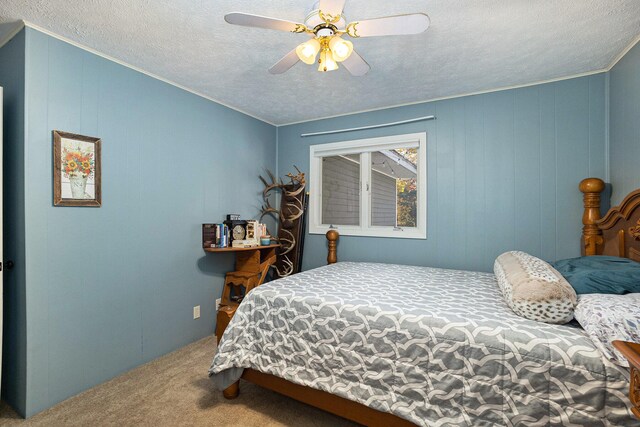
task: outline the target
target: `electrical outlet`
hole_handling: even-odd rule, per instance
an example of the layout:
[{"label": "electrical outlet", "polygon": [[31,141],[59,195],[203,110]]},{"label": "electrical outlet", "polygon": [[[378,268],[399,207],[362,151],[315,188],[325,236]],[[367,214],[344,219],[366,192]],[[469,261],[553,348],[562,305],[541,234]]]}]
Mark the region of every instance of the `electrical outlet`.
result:
[{"label": "electrical outlet", "polygon": [[198,305],[193,307],[193,319],[197,319],[200,318],[200,306]]},{"label": "electrical outlet", "polygon": [[219,310],[221,302],[221,298],[217,298],[219,299],[216,299],[215,304],[216,304],[215,308],[216,312]]}]

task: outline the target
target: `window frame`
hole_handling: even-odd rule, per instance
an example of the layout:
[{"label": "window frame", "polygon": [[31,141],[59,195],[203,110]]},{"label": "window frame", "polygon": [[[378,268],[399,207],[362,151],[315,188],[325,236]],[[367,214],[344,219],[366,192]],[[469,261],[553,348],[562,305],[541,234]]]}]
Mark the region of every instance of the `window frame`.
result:
[{"label": "window frame", "polygon": [[[392,238],[427,239],[427,132],[422,132],[389,136],[311,145],[309,150],[310,154],[310,188],[309,211],[309,234],[323,234],[332,229],[338,230],[341,235],[354,236]],[[417,181],[418,185],[416,213],[417,217],[417,227],[403,227],[373,226],[371,216],[372,193],[371,178],[371,153],[382,150],[390,150],[398,148],[413,148],[418,147]],[[322,158],[347,154],[360,154],[360,181],[359,185],[360,203],[360,226],[322,224]]]}]

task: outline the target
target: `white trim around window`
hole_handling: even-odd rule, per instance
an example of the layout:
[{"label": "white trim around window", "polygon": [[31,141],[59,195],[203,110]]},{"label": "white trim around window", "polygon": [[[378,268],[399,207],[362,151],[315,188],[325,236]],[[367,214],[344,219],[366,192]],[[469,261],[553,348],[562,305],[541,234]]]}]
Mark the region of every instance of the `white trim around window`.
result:
[{"label": "white trim around window", "polygon": [[[395,238],[427,239],[427,144],[427,136],[425,132],[419,133],[398,135],[314,145],[310,146],[310,177],[309,230],[310,234],[323,234],[332,228],[337,229],[341,235]],[[399,148],[418,148],[417,183],[417,227],[394,227],[372,226],[370,210],[371,200],[370,184],[371,170],[371,153],[382,150],[392,150]],[[322,161],[323,157],[344,155],[349,154],[360,154],[360,217],[359,226],[354,226],[322,224]]]}]

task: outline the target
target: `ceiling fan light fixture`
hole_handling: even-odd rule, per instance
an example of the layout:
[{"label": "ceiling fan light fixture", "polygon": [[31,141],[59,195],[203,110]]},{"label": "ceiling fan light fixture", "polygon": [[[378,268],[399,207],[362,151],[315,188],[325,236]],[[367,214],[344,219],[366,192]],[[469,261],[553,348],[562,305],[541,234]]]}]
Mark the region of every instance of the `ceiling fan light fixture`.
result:
[{"label": "ceiling fan light fixture", "polygon": [[406,35],[418,34],[427,30],[431,21],[426,13],[413,13],[382,17],[357,21],[348,21],[343,13],[346,0],[317,0],[305,18],[303,23],[239,12],[225,14],[225,21],[230,24],[288,32],[311,37],[307,41],[298,45],[269,69],[270,74],[281,74],[290,69],[300,61],[310,65],[317,61],[321,72],[332,71],[338,69],[338,63],[342,63],[347,71],[354,76],[364,76],[372,67],[354,50],[352,42],[342,38],[345,34],[352,38]]},{"label": "ceiling fan light fixture", "polygon": [[329,46],[333,54],[333,58],[338,62],[341,62],[347,59],[352,54],[353,50],[353,43],[338,36],[334,36],[329,42]]},{"label": "ceiling fan light fixture", "polygon": [[317,39],[313,38],[299,45],[296,49],[296,53],[301,61],[309,65],[315,63],[317,55],[321,47],[320,43]]},{"label": "ceiling fan light fixture", "polygon": [[323,49],[320,55],[319,66],[318,71],[324,72],[338,70],[338,65],[334,58],[331,50],[327,49]]}]

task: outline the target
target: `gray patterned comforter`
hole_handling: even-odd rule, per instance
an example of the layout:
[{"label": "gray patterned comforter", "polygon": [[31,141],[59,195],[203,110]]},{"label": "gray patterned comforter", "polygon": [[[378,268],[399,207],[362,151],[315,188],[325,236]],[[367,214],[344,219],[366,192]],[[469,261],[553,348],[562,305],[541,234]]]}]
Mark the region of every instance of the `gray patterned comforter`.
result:
[{"label": "gray patterned comforter", "polygon": [[551,325],[528,320],[515,315],[505,303],[492,274],[396,265],[344,262],[308,271],[263,285],[250,293],[240,306],[223,337],[209,372],[219,389],[223,389],[239,378],[244,368],[251,368],[350,399],[425,426],[458,425],[564,425],[569,426],[640,425],[631,417],[627,398],[628,372],[605,359],[578,325]]}]

